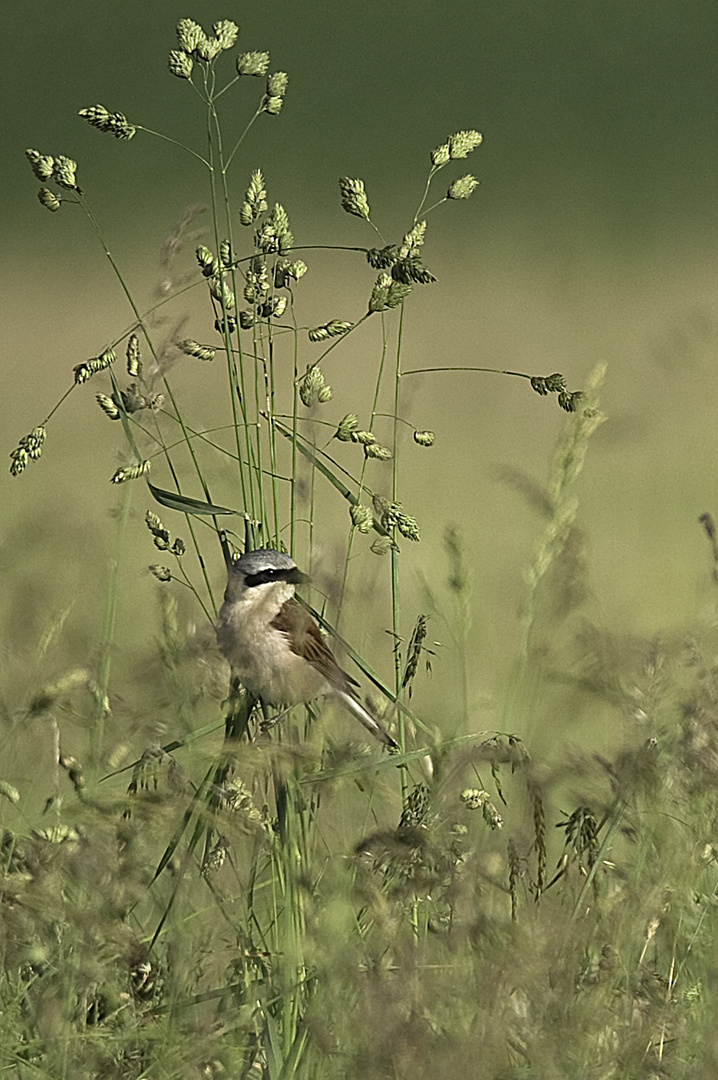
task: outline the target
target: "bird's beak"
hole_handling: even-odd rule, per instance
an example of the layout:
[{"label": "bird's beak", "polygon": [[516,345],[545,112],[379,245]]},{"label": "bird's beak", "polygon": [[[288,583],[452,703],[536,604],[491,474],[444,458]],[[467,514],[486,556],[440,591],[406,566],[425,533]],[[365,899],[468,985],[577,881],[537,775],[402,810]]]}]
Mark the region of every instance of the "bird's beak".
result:
[{"label": "bird's beak", "polygon": [[295,567],[292,570],[288,571],[285,580],[290,583],[297,584],[305,583],[311,581],[310,577]]}]

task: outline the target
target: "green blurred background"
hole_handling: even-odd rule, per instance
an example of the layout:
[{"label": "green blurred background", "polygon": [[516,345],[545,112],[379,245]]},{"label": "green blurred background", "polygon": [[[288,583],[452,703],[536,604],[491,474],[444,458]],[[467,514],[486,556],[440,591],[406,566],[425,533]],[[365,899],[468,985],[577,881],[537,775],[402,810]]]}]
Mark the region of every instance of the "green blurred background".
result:
[{"label": "green blurred background", "polygon": [[[189,86],[167,74],[166,58],[179,17],[240,23],[239,49],[265,49],[290,79],[284,110],[256,125],[232,174],[232,196],[240,198],[251,168],[262,167],[273,200],[287,207],[297,243],[373,245],[373,233],[338,207],[337,176],[363,177],[376,221],[392,241],[406,232],[423,186],[430,151],[455,130],[477,127],[485,142],[450,178],[471,170],[482,182],[468,203],[452,203],[431,215],[424,261],[440,280],[408,303],[404,366],[483,365],[546,374],[561,370],[574,390],[600,361],[609,364],[602,402],[609,419],[594,437],[580,485],[580,521],[587,537],[590,594],[585,613],[621,635],[669,633],[713,611],[710,550],[696,519],[702,511],[718,511],[715,360],[718,337],[715,223],[718,8],[706,0],[567,2],[541,0],[327,3],[124,3],[106,7],[84,0],[63,7],[30,0],[3,8],[3,222],[4,372],[0,424],[7,453],[44,416],[70,382],[72,366],[95,353],[130,321],[127,306],[85,219],[68,207],[52,216],[39,206],[24,149],[67,154],[79,161],[79,181],[134,292],[143,302],[160,281],[159,251],[185,206],[207,201],[203,171],[176,148],[141,133],[127,145],[92,130],[75,115],[98,101],[139,123],[202,147],[202,111]],[[424,582],[440,593],[449,571],[442,537],[450,522],[461,528],[473,589],[469,684],[479,727],[500,718],[502,689],[514,655],[526,568],[542,525],[503,474],[516,469],[542,483],[565,415],[518,380],[468,374],[427,376],[405,383],[404,415],[438,435],[433,450],[406,447],[404,503],[421,522],[423,541],[406,552],[407,624],[425,601]],[[118,464],[119,434],[94,406],[95,383],[69,400],[52,422],[43,458],[19,478],[0,477],[3,650],[18,687],[47,625],[70,607],[61,644],[39,667],[38,680],[90,663],[102,618],[117,492],[106,482]],[[123,563],[117,670],[128,680],[156,635],[155,584],[143,569],[157,558],[141,523],[147,499],[136,491]],[[299,288],[300,318],[306,324],[360,316],[373,276],[361,260],[311,253],[310,273]],[[379,339],[368,334],[326,367],[335,392],[331,418],[365,407]],[[453,635],[437,614],[430,633],[442,643],[427,708],[451,686]],[[225,127],[239,131],[253,109],[258,83],[226,98]],[[176,373],[178,387],[201,408],[206,368],[188,364]],[[386,565],[364,550],[357,568],[386,597]],[[208,321],[202,299],[192,296],[186,333],[202,338],[192,319]],[[390,678],[391,654],[381,637],[379,667]],[[369,620],[388,627],[387,607],[380,599]],[[562,735],[585,738],[579,720]],[[210,573],[218,585],[224,575],[218,558]],[[369,630],[354,626],[361,647]]]}]

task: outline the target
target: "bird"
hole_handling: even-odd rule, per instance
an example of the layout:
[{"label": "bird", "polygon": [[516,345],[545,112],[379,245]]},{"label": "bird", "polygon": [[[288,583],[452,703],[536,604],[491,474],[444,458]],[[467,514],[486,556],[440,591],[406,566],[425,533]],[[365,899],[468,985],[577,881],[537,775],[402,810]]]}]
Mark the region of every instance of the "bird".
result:
[{"label": "bird", "polygon": [[309,580],[289,555],[270,548],[250,550],[228,561],[228,581],[218,618],[217,641],[234,674],[249,692],[269,705],[278,707],[310,702],[321,696],[335,697],[375,738],[394,751],[399,746],[358,700],[355,680],[340,667],[327,644],[316,621],[295,599],[295,586]]}]

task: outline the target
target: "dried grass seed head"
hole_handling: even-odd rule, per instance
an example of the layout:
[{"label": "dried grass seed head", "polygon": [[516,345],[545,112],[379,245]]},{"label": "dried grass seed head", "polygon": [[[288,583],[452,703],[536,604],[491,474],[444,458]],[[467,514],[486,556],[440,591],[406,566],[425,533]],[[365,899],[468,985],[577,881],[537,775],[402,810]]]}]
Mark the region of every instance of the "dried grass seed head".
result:
[{"label": "dried grass seed head", "polygon": [[136,465],[117,469],[111,478],[110,482],[116,484],[122,483],[139,478],[144,475],[150,470],[151,462],[146,459]]},{"label": "dried grass seed head", "polygon": [[142,366],[139,342],[137,335],[133,333],[129,337],[126,350],[127,372],[131,377],[136,378],[141,374]]},{"label": "dried grass seed head", "polygon": [[352,523],[360,533],[366,533],[370,532],[373,526],[373,515],[369,507],[359,503],[350,506],[350,515]]},{"label": "dried grass seed head", "polygon": [[375,443],[372,444],[364,446],[365,457],[376,460],[387,461],[393,457],[390,449]]},{"label": "dried grass seed head", "polygon": [[267,52],[257,51],[251,51],[238,55],[236,63],[237,71],[240,76],[265,76],[268,70],[271,55]]},{"label": "dried grass seed head", "polygon": [[452,183],[448,188],[446,198],[451,200],[468,199],[479,184],[478,180],[470,174],[467,174]]},{"label": "dried grass seed head", "polygon": [[120,112],[110,113],[101,103],[97,105],[80,110],[79,115],[99,131],[112,134],[116,139],[127,140],[133,138],[136,133],[136,127],[130,123],[125,115]]},{"label": "dried grass seed head", "polygon": [[483,137],[480,133],[474,130],[461,131],[449,137],[448,143],[450,156],[453,160],[467,158],[465,157],[482,143]]},{"label": "dried grass seed head", "polygon": [[341,205],[346,212],[369,221],[370,217],[370,210],[364,184],[361,179],[354,179],[347,177],[340,177],[339,182]]},{"label": "dried grass seed head", "polygon": [[28,161],[36,178],[41,181],[46,181],[51,179],[54,174],[55,163],[54,158],[50,155],[43,155],[33,149],[27,149],[25,153]]},{"label": "dried grass seed head", "polygon": [[311,342],[317,342],[342,335],[346,333],[352,328],[354,324],[350,322],[339,320],[331,320],[326,324],[313,328],[308,331],[308,337]]},{"label": "dried grass seed head", "polygon": [[196,256],[203,276],[208,277],[212,277],[217,271],[217,261],[213,253],[204,245],[199,245],[196,250]]},{"label": "dried grass seed head", "polygon": [[56,157],[54,163],[53,178],[57,184],[69,190],[73,190],[80,194],[82,193],[76,182],[77,163],[72,159],[63,155]]},{"label": "dried grass seed head", "polygon": [[52,212],[56,212],[60,209],[62,201],[61,197],[47,188],[41,188],[38,192],[38,199],[43,206]]},{"label": "dried grass seed head", "polygon": [[299,395],[304,405],[309,408],[318,403],[320,392],[325,385],[325,379],[321,370],[317,367],[313,367],[309,366],[299,385]]},{"label": "dried grass seed head", "polygon": [[220,44],[222,50],[227,50],[232,48],[236,42],[239,32],[239,27],[232,20],[224,19],[215,23],[213,27],[215,35]]},{"label": "dried grass seed head", "polygon": [[96,401],[105,414],[112,420],[120,420],[120,410],[112,398],[103,393],[98,393],[96,396]]},{"label": "dried grass seed head", "polygon": [[171,50],[168,57],[168,68],[171,74],[176,77],[190,80],[193,72],[194,62],[191,56],[187,53],[181,50]]},{"label": "dried grass seed head", "polygon": [[356,414],[350,414],[345,415],[340,421],[336,431],[333,437],[340,441],[347,442],[352,441],[352,436],[358,427],[358,418]]},{"label": "dried grass seed head", "polygon": [[447,164],[451,159],[450,144],[446,142],[433,150],[430,155],[432,164],[435,168],[440,168]]},{"label": "dried grass seed head", "polygon": [[176,30],[179,48],[187,53],[193,52],[197,47],[202,39],[205,35],[201,26],[193,20],[185,17],[178,22]]}]

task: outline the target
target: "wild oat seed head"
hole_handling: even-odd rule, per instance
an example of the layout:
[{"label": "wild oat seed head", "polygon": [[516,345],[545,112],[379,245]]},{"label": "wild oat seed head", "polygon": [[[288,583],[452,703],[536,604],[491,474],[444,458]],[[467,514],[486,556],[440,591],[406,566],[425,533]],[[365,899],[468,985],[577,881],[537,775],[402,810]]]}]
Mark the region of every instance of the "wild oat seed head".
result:
[{"label": "wild oat seed head", "polygon": [[215,59],[223,49],[221,42],[215,37],[210,38],[203,33],[202,37],[195,48],[195,54],[199,59],[209,63]]},{"label": "wild oat seed head", "polygon": [[149,530],[155,535],[158,531],[163,531],[164,527],[161,520],[157,514],[152,511],[148,510],[145,515],[145,523]]},{"label": "wild oat seed head", "polygon": [[19,447],[10,452],[11,459],[10,473],[13,477],[21,474],[24,470],[30,460],[28,452],[23,447]]},{"label": "wild oat seed head", "polygon": [[253,304],[260,304],[264,302],[269,294],[270,288],[270,281],[267,263],[263,258],[255,256],[250,262],[247,270],[243,294],[246,301]]},{"label": "wild oat seed head", "polygon": [[426,284],[434,283],[436,279],[434,275],[424,267],[418,255],[410,255],[396,260],[391,267],[390,273],[393,280],[409,285],[413,283]]},{"label": "wild oat seed head", "polygon": [[389,461],[392,457],[392,453],[388,448],[375,443],[369,445],[365,445],[364,448],[365,457],[383,461]]},{"label": "wild oat seed head", "polygon": [[172,574],[170,569],[160,565],[155,564],[148,566],[148,570],[161,582],[168,582],[172,580]]},{"label": "wild oat seed head", "polygon": [[352,440],[352,433],[358,428],[358,418],[356,414],[346,414],[341,420],[333,437],[340,441],[348,442]]},{"label": "wild oat seed head", "polygon": [[33,149],[27,149],[25,153],[36,178],[41,181],[46,181],[52,178],[54,171],[54,158],[49,155],[43,155]]},{"label": "wild oat seed head", "polygon": [[366,506],[362,504],[356,504],[351,506],[350,511],[350,515],[352,523],[360,533],[367,533],[371,531],[373,524],[373,516],[371,510]]},{"label": "wild oat seed head", "polygon": [[74,367],[74,379],[76,386],[85,382],[95,374],[105,369],[116,361],[116,355],[113,349],[107,349],[97,357],[92,358]]},{"label": "wild oat seed head", "polygon": [[370,550],[375,554],[381,556],[387,555],[389,551],[394,550],[398,551],[399,549],[395,541],[390,536],[377,536],[371,544]]},{"label": "wild oat seed head", "polygon": [[220,335],[225,335],[225,328],[229,334],[235,333],[237,328],[237,320],[235,316],[231,315],[228,315],[224,318],[217,318],[214,325],[216,330]]},{"label": "wild oat seed head", "polygon": [[287,275],[297,282],[307,273],[308,269],[307,265],[301,260],[296,260],[289,263],[286,269]]},{"label": "wild oat seed head", "polygon": [[56,183],[65,188],[81,193],[76,181],[77,162],[63,155],[61,155],[55,158],[54,164],[53,177]]},{"label": "wild oat seed head", "polygon": [[280,254],[285,254],[292,246],[294,242],[294,238],[290,230],[287,212],[281,204],[277,203],[274,207],[270,219],[270,223],[274,229],[279,241],[279,250]]},{"label": "wild oat seed head", "polygon": [[245,195],[245,200],[240,209],[240,222],[244,225],[250,225],[268,209],[267,194],[261,170],[254,170],[251,175],[249,185]]},{"label": "wild oat seed head", "polygon": [[503,828],[503,819],[494,805],[491,801],[487,800],[482,807],[482,812],[484,820],[489,827],[493,830],[499,830]]},{"label": "wild oat seed head", "polygon": [[446,197],[451,200],[464,199],[468,199],[480,182],[470,174],[467,174],[452,183],[448,189]]},{"label": "wild oat seed head", "polygon": [[430,156],[433,167],[441,167],[447,164],[451,160],[450,146],[448,142],[441,145],[432,151]]},{"label": "wild oat seed head", "polygon": [[213,361],[216,350],[210,347],[202,345],[192,339],[186,339],[177,343],[179,349],[187,355],[194,357],[203,361]]},{"label": "wild oat seed head", "polygon": [[179,21],[176,29],[179,48],[188,53],[194,51],[202,39],[205,35],[201,25],[188,18]]},{"label": "wild oat seed head", "polygon": [[386,310],[388,306],[388,301],[389,289],[393,281],[388,273],[382,272],[378,276],[373,287],[368,307],[369,312],[374,313]]},{"label": "wild oat seed head", "polygon": [[122,483],[139,478],[148,472],[151,466],[151,462],[147,459],[135,465],[118,469],[111,478],[110,482],[116,484]]},{"label": "wild oat seed head", "polygon": [[365,430],[353,430],[350,435],[351,441],[358,443],[364,446],[375,444],[377,440],[375,436],[371,431]]},{"label": "wild oat seed head", "polygon": [[419,222],[404,236],[403,241],[398,253],[398,257],[403,259],[409,256],[420,254],[418,250],[424,243],[427,224],[425,220]]},{"label": "wild oat seed head", "polygon": [[59,210],[62,202],[61,197],[57,195],[48,188],[41,188],[38,192],[38,198],[41,204],[50,211],[55,212]]},{"label": "wild oat seed head", "polygon": [[467,131],[461,131],[451,136],[448,141],[450,156],[453,160],[467,158],[465,157],[482,143],[483,137],[479,132],[472,130]]},{"label": "wild oat seed head", "polygon": [[140,350],[138,338],[136,334],[131,334],[128,340],[126,352],[126,361],[127,371],[130,376],[134,378],[138,377],[142,370],[142,366]]},{"label": "wild oat seed head", "polygon": [[558,402],[560,407],[567,412],[574,413],[577,411],[579,403],[583,395],[580,391],[573,392],[561,391],[558,395]]},{"label": "wild oat seed head", "polygon": [[427,447],[434,445],[435,439],[435,432],[427,430],[425,431],[414,431],[413,437],[415,442],[419,445]]},{"label": "wild oat seed head", "polygon": [[269,98],[276,97],[284,97],[286,93],[288,82],[288,74],[280,71],[268,76],[266,93]]},{"label": "wild oat seed head", "polygon": [[265,76],[269,67],[270,57],[269,52],[254,51],[241,54],[237,57],[237,71],[240,76]]},{"label": "wild oat seed head", "polygon": [[200,245],[196,250],[196,255],[202,274],[206,277],[211,277],[216,273],[217,267],[215,256],[206,246]]},{"label": "wild oat seed head", "polygon": [[368,263],[373,269],[384,270],[390,268],[399,256],[399,249],[394,245],[387,245],[383,248],[371,248],[367,250],[366,255]]},{"label": "wild oat seed head", "polygon": [[171,74],[176,77],[190,80],[192,74],[194,63],[193,59],[187,52],[179,50],[171,50],[168,57],[168,68]]},{"label": "wild oat seed head", "polygon": [[326,324],[313,328],[308,331],[308,337],[311,342],[316,342],[328,339],[328,338],[340,336],[352,328],[353,323],[340,320],[331,320]]},{"label": "wild oat seed head", "polygon": [[461,802],[470,810],[474,810],[481,809],[489,798],[489,794],[486,790],[475,788],[466,788],[460,795]]},{"label": "wild oat seed head", "polygon": [[125,412],[131,414],[149,407],[149,402],[141,392],[134,382],[128,384],[125,390],[120,390],[120,395]]},{"label": "wild oat seed head", "polygon": [[386,304],[387,308],[392,309],[396,307],[410,294],[412,287],[408,284],[396,281],[392,281],[387,293]]},{"label": "wild oat seed head", "polygon": [[96,398],[97,402],[100,407],[111,420],[119,420],[120,416],[120,411],[118,407],[111,397],[102,393],[97,393]]},{"label": "wild oat seed head", "polygon": [[235,297],[230,286],[223,275],[217,275],[209,279],[208,283],[210,294],[227,309],[232,309],[235,304]]},{"label": "wild oat seed head", "polygon": [[103,105],[99,104],[79,111],[79,115],[85,119],[89,124],[102,132],[109,133],[119,139],[130,140],[136,133],[136,128],[127,119],[125,115],[119,112],[110,113]]},{"label": "wild oat seed head", "polygon": [[333,395],[332,388],[326,383],[319,391],[317,397],[318,404],[324,404],[331,400]]},{"label": "wild oat seed head", "polygon": [[299,385],[299,393],[301,400],[306,407],[311,408],[318,402],[319,391],[325,386],[325,380],[322,371],[317,367],[308,367],[306,373],[302,378]]},{"label": "wild oat seed head", "polygon": [[222,50],[227,50],[233,47],[237,39],[239,28],[232,20],[220,20],[214,24],[213,28],[217,39],[220,43]]},{"label": "wild oat seed head", "polygon": [[203,860],[200,871],[205,878],[208,878],[219,871],[226,861],[227,853],[229,849],[229,842],[226,837],[220,835],[217,841],[214,845],[206,854]]},{"label": "wild oat seed head", "polygon": [[279,96],[271,96],[264,99],[263,111],[270,115],[277,115],[281,111],[284,99]]},{"label": "wild oat seed head", "polygon": [[397,511],[394,515],[397,527],[402,536],[417,543],[420,539],[420,532],[417,520],[401,511]]},{"label": "wild oat seed head", "polygon": [[36,427],[22,440],[22,444],[26,446],[32,458],[40,455],[37,453],[40,449],[46,440],[47,435],[45,427],[41,425]]},{"label": "wild oat seed head", "polygon": [[360,179],[354,179],[347,177],[340,177],[339,181],[341,204],[344,210],[348,213],[366,220],[370,219],[370,210],[364,186],[364,182]]},{"label": "wild oat seed head", "polygon": [[559,373],[555,373],[545,378],[546,391],[560,393],[566,389],[565,380],[562,374]]}]

